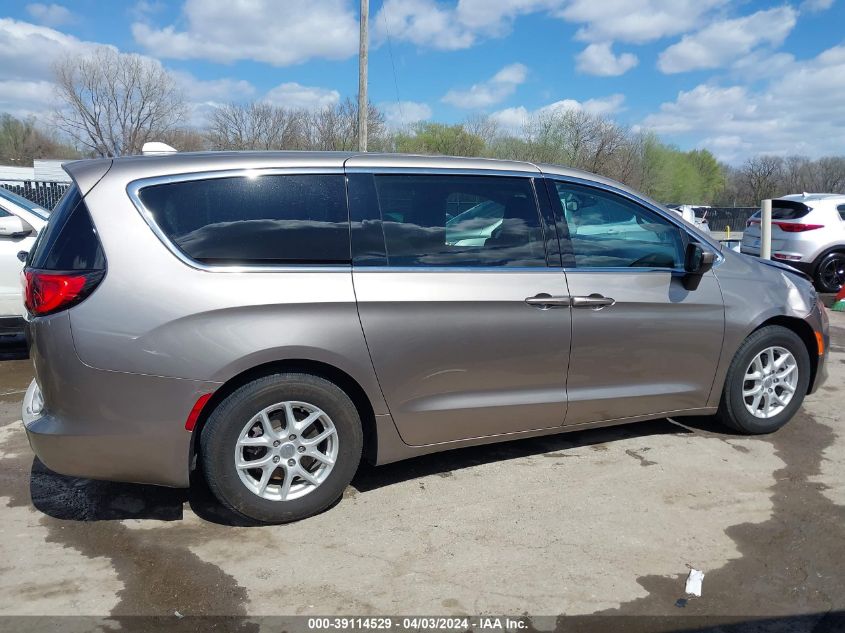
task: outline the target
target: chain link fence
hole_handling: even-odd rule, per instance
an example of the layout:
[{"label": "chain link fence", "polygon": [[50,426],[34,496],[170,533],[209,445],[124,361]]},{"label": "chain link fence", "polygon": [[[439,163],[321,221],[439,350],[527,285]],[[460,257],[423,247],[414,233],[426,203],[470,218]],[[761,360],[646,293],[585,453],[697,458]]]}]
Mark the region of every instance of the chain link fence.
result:
[{"label": "chain link fence", "polygon": [[27,199],[44,208],[49,210],[53,209],[70,186],[70,183],[64,182],[46,181],[24,180],[19,181],[5,180],[0,185],[10,191]]}]

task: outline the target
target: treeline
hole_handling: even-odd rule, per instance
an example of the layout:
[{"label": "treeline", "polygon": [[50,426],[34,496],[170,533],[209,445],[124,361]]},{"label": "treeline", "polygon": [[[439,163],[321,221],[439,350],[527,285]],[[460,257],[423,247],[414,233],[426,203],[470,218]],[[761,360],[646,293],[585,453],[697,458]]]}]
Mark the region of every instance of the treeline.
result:
[{"label": "treeline", "polygon": [[50,134],[39,128],[34,118],[19,119],[3,112],[0,116],[0,164],[28,167],[33,165],[33,159],[48,158],[76,158],[82,156],[74,147],[58,140],[55,135]]},{"label": "treeline", "polygon": [[[114,156],[139,153],[146,140],[164,141],[182,151],[211,150],[356,150],[358,145],[357,103],[349,99],[311,111],[261,101],[212,106],[202,129],[185,125],[190,109],[177,80],[156,61],[103,48],[90,54],[64,59],[55,68],[57,103],[54,115],[40,130],[32,119],[22,121],[8,115],[0,116],[0,161],[10,164],[28,164],[37,157]],[[845,192],[845,157],[830,157],[813,160],[801,157],[757,156],[737,168],[721,163],[706,148],[686,151],[665,143],[652,133],[637,132],[608,118],[576,109],[545,109],[529,117],[518,129],[502,126],[493,117],[475,116],[459,124],[424,122],[398,129],[387,124],[384,113],[371,104],[368,111],[368,144],[370,151],[489,157],[566,165],[616,179],[663,202],[731,206],[756,206],[761,199],[805,191]]]}]

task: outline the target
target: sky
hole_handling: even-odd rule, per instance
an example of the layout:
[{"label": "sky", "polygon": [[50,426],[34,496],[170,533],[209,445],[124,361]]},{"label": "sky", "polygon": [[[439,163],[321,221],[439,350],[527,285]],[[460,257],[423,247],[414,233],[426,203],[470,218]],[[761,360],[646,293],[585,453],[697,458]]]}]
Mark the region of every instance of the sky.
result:
[{"label": "sky", "polygon": [[[517,131],[533,114],[548,109],[572,108],[605,115],[635,130],[650,130],[683,149],[706,148],[728,163],[737,164],[755,154],[845,155],[845,0],[796,0],[787,3],[758,0],[370,0],[370,100],[381,108],[392,126],[402,127],[426,120],[453,123],[479,113],[493,117],[503,129]],[[0,0],[0,111],[48,120],[54,101],[51,68],[56,60],[104,45],[150,57],[174,73],[191,106],[190,121],[199,126],[215,104],[260,100],[297,108],[319,108],[357,94],[358,0],[69,0],[59,3]]]}]

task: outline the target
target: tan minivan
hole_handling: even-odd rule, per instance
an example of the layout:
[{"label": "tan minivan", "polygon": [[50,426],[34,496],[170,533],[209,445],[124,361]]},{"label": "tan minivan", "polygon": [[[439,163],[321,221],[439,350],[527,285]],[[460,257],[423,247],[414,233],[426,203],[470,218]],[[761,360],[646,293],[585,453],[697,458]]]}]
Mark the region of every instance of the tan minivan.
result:
[{"label": "tan minivan", "polygon": [[48,468],[76,476],[187,487],[194,469],[201,469],[218,500],[239,514],[264,522],[292,521],[323,511],[343,493],[363,458],[379,464],[452,448],[669,416],[714,415],[741,433],[770,433],[786,423],[825,376],[827,320],[811,283],[794,269],[731,252],[665,208],[616,182],[556,166],[489,160],[365,154],[269,152],[182,154],[82,161],[65,165],[74,182],[30,252],[24,272],[29,341],[36,374],[22,407],[31,446]]}]

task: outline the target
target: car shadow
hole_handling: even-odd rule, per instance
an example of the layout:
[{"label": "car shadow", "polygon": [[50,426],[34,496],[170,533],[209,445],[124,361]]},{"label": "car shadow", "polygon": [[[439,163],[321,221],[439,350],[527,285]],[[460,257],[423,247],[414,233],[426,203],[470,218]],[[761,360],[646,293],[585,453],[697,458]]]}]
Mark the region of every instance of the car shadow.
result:
[{"label": "car shadow", "polygon": [[692,427],[687,428],[668,419],[662,419],[619,426],[591,429],[450,450],[376,467],[363,462],[350,486],[362,493],[379,488],[426,476],[450,473],[465,468],[537,455],[551,455],[559,452],[637,437],[646,437],[651,435],[684,434],[697,431]]},{"label": "car shadow", "polygon": [[[259,524],[227,509],[216,501],[200,471],[193,474],[190,489],[177,489],[151,485],[110,482],[72,477],[54,473],[35,457],[30,472],[30,493],[34,507],[46,515],[57,519],[88,522],[139,519],[162,521],[178,521],[183,519],[185,503],[200,519],[220,525],[248,527]],[[427,476],[441,474],[485,464],[582,448],[631,438],[670,434],[709,433],[724,435],[724,429],[707,418],[685,418],[679,421],[664,419],[606,428],[579,431],[464,448],[414,458],[376,467],[363,462],[350,486],[356,491],[362,493]]]}]

